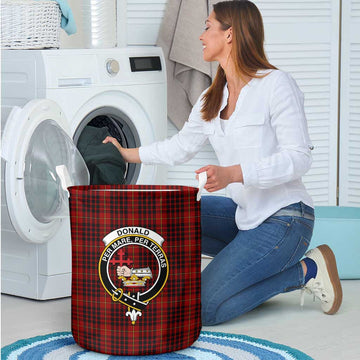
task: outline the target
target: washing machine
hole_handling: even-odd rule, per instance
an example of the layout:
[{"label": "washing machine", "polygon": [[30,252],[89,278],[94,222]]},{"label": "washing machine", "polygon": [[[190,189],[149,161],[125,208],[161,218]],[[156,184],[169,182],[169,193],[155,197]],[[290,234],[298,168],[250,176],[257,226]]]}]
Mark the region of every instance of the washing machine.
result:
[{"label": "washing machine", "polygon": [[[124,147],[137,147],[165,138],[167,134],[166,73],[162,50],[157,47],[148,46],[107,49],[12,50],[2,50],[2,115],[1,222],[1,272],[3,293],[41,300],[71,296],[71,242],[69,218],[65,189],[68,185],[89,183],[89,176],[85,163],[75,148],[86,126],[106,127]],[[164,184],[166,180],[166,168],[140,164],[127,164],[123,180],[128,184]],[[49,181],[40,182],[36,172],[45,172]]]}]

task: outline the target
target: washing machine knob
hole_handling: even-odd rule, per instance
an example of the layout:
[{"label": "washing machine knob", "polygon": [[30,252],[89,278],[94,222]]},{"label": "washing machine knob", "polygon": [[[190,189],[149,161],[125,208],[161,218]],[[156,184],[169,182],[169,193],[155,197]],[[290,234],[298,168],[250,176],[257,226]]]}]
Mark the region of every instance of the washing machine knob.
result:
[{"label": "washing machine knob", "polygon": [[111,59],[109,60],[107,60],[106,65],[107,72],[111,75],[116,75],[119,71],[119,64],[117,60]]}]

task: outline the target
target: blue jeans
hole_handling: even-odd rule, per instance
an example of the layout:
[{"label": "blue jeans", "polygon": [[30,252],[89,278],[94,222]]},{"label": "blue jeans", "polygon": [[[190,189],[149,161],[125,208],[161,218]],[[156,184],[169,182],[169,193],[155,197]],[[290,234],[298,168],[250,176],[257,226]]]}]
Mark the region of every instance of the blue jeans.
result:
[{"label": "blue jeans", "polygon": [[300,202],[288,206],[282,209],[298,211],[296,216],[289,215],[281,216],[272,215],[256,228],[249,230],[238,230],[235,221],[236,204],[230,198],[215,196],[204,196],[201,200],[202,246],[202,253],[215,257],[202,273],[202,319],[203,325],[213,325],[227,321],[251,310],[277,294],[301,288],[304,284],[304,276],[300,260],[305,253],[309,245],[313,230],[314,221],[303,214],[314,215],[313,209]]}]

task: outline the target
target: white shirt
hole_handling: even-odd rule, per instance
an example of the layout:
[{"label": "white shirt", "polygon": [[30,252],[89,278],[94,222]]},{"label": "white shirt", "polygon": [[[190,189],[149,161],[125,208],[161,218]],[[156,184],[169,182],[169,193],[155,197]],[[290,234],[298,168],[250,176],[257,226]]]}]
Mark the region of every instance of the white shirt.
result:
[{"label": "white shirt", "polygon": [[193,108],[188,120],[178,134],[169,139],[139,148],[140,160],[146,164],[163,164],[174,165],[188,161],[200,150],[207,138],[213,147],[221,166],[241,165],[244,183],[232,183],[227,186],[228,194],[238,206],[235,217],[238,228],[244,230],[255,228],[279,209],[293,203],[301,201],[313,208],[313,203],[303,184],[301,178],[310,168],[312,161],[310,150],[312,146],[309,136],[304,111],[304,97],[293,78],[288,74],[279,70],[268,70],[269,74],[263,78],[253,78],[240,92],[235,109],[223,130],[221,125],[220,112],[227,105],[228,93],[227,85],[224,87],[221,107],[217,117],[208,122],[202,119],[201,114],[202,94]]}]

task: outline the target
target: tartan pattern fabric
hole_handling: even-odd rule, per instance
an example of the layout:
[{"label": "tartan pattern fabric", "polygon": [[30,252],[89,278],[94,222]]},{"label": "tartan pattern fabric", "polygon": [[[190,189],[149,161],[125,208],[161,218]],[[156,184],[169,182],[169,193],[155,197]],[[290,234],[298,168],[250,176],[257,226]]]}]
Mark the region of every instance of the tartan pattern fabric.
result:
[{"label": "tartan pattern fabric", "polygon": [[[200,280],[201,268],[201,251],[200,202],[196,201],[197,188],[179,186],[132,185],[105,185],[101,186],[75,186],[69,188],[72,244],[72,331],[75,341],[82,347],[94,351],[112,355],[146,355],[169,352],[189,347],[199,336],[201,328]],[[127,269],[124,277],[119,276],[118,269]],[[164,239],[162,244],[155,238],[155,234]],[[105,236],[108,241],[107,245],[103,240]],[[116,230],[124,228],[124,232]]]}]

